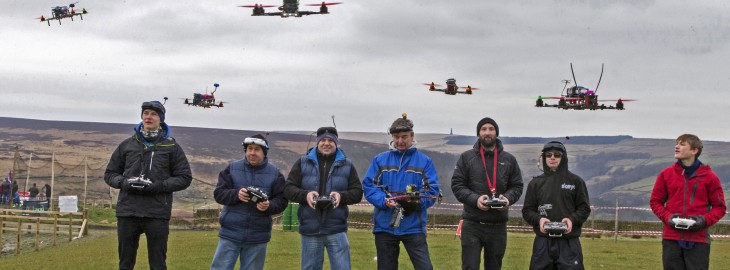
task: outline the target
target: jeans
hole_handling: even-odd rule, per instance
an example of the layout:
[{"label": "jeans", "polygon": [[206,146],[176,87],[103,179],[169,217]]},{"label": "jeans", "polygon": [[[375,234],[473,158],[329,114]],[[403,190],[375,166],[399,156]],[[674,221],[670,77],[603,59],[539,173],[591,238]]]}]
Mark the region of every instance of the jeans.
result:
[{"label": "jeans", "polygon": [[432,270],[433,268],[431,262],[426,239],[426,235],[421,233],[404,235],[395,235],[388,233],[375,233],[375,240],[378,269],[385,269],[389,270],[394,269],[398,269],[398,260],[400,249],[399,243],[402,242],[409,256],[414,268],[420,270]]},{"label": "jeans", "polygon": [[240,264],[239,269],[253,269],[260,270],[264,269],[265,260],[267,245],[269,243],[251,244],[238,244],[232,241],[226,239],[220,238],[219,242],[212,261],[211,270],[231,270],[235,268],[236,260],[240,258]]},{"label": "jeans", "polygon": [[167,269],[166,264],[166,256],[169,231],[169,220],[165,219],[130,217],[117,217],[117,223],[119,266],[119,270],[133,269],[136,262],[137,251],[139,244],[139,240],[142,233],[146,234],[147,242],[148,258],[150,269],[157,270],[162,270]]},{"label": "jeans", "polygon": [[506,223],[497,223],[483,224],[468,220],[464,220],[462,228],[461,242],[462,252],[462,270],[473,269],[477,270],[480,269],[480,262],[483,248],[484,269],[501,269],[502,265],[502,260],[504,256],[507,242],[507,228]]},{"label": "jeans", "polygon": [[311,236],[301,235],[301,269],[305,270],[321,270],[324,262],[324,249],[326,246],[330,264],[332,270],[343,269],[351,269],[349,243],[346,232],[332,234],[328,235]]}]

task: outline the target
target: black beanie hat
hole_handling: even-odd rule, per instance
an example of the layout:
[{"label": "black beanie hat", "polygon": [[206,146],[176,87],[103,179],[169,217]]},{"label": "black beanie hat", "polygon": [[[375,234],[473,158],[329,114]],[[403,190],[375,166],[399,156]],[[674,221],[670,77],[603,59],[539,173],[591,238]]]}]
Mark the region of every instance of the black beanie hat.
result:
[{"label": "black beanie hat", "polygon": [[[255,144],[261,146],[265,156],[267,156],[269,148],[269,144],[268,141],[263,135],[259,134],[255,134],[255,135],[245,138],[243,143],[242,144],[244,148],[244,152],[246,150],[247,146],[251,144]],[[260,145],[262,144],[250,141],[248,142],[247,143],[248,139],[258,139],[263,140],[263,141],[265,145]]]},{"label": "black beanie hat", "polygon": [[338,133],[335,127],[322,127],[318,129],[316,133],[317,137],[317,142],[321,141],[324,138],[329,138],[334,141],[335,144],[338,145]]},{"label": "black beanie hat", "polygon": [[162,103],[159,103],[161,102],[154,100],[156,101],[152,101],[144,102],[143,103],[141,107],[142,109],[142,113],[147,109],[154,110],[159,115],[161,122],[165,123],[165,112],[166,112],[165,108]]},{"label": "black beanie hat", "polygon": [[479,136],[479,132],[481,128],[483,125],[488,123],[493,125],[495,129],[497,138],[499,135],[499,127],[496,122],[496,121],[489,117],[485,117],[479,121],[476,128],[477,136]]}]

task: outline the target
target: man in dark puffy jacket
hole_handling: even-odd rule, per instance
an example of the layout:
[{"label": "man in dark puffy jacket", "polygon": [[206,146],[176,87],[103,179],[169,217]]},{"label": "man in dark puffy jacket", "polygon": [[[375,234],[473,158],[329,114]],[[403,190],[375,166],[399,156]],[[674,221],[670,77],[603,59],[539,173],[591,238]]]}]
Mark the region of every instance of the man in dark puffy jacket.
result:
[{"label": "man in dark puffy jacket", "polygon": [[334,127],[322,127],[317,130],[317,146],[309,150],[307,154],[298,159],[292,167],[285,184],[285,197],[292,201],[301,204],[298,209],[299,229],[301,237],[301,269],[322,269],[324,261],[324,249],[327,249],[331,269],[351,269],[349,242],[347,236],[347,221],[349,214],[348,205],[357,203],[362,200],[363,190],[356,169],[338,146],[338,133]]},{"label": "man in dark puffy jacket", "polygon": [[704,146],[701,141],[696,135],[684,134],[677,138],[674,149],[674,158],[678,160],[659,174],[656,181],[650,197],[650,207],[655,214],[664,224],[662,239],[663,254],[662,259],[664,269],[709,269],[710,241],[710,235],[708,229],[722,219],[727,209],[721,183],[717,175],[711,170],[710,166],[704,164],[698,159]]},{"label": "man in dark puffy jacket", "polygon": [[[462,247],[462,269],[479,269],[482,250],[483,248],[484,269],[500,269],[505,252],[507,241],[507,232],[508,210],[509,206],[520,198],[523,188],[523,182],[520,168],[514,156],[505,151],[499,138],[499,126],[492,118],[486,117],[478,122],[476,129],[478,139],[473,148],[462,153],[456,165],[452,178],[451,188],[456,198],[463,204],[461,241]],[[494,208],[490,207],[486,200],[500,199],[504,206],[492,204]]]},{"label": "man in dark puffy jacket", "polygon": [[170,128],[165,122],[165,108],[159,101],[151,101],[142,103],[142,121],[135,129],[134,135],[121,143],[112,154],[103,179],[109,186],[120,190],[116,208],[118,241],[119,269],[134,269],[140,236],[143,232],[146,236],[150,269],[166,269],[166,256],[169,228],[173,199],[173,192],[186,189],[191,183],[192,177],[188,161],[182,148],[170,135]]},{"label": "man in dark puffy jacket", "polygon": [[[587,189],[584,181],[578,176],[568,170],[567,150],[561,142],[551,141],[544,145],[541,156],[542,164],[545,164],[544,173],[532,179],[528,186],[522,211],[523,217],[528,224],[532,225],[536,236],[533,243],[533,250],[529,269],[584,269],[584,265],[581,245],[579,240],[582,226],[589,216],[591,211]],[[547,230],[545,225],[550,222],[559,222],[562,227],[556,226],[557,230]]]},{"label": "man in dark puffy jacket", "polygon": [[267,244],[270,240],[273,221],[271,216],[283,212],[287,205],[287,200],[283,197],[284,177],[276,166],[268,162],[267,156],[269,149],[269,143],[263,135],[257,134],[250,137],[245,138],[243,144],[245,155],[244,159],[234,161],[219,173],[218,182],[214,191],[215,201],[224,205],[219,221],[221,225],[219,232],[220,239],[210,269],[219,269],[232,270],[240,256],[240,269],[263,269],[265,260]]}]

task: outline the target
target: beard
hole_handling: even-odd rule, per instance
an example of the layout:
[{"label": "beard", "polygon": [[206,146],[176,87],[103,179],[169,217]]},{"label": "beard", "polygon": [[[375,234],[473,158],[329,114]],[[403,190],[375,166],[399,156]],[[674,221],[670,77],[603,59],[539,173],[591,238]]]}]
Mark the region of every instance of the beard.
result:
[{"label": "beard", "polygon": [[496,144],[496,138],[487,138],[479,137],[479,142],[481,146],[487,149],[494,147]]}]

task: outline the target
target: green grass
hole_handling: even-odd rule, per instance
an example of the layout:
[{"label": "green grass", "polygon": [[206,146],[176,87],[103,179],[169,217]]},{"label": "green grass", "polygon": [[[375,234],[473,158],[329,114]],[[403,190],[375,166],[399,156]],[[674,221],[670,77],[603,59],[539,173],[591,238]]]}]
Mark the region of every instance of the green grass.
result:
[{"label": "green grass", "polygon": [[[29,249],[16,256],[5,256],[0,261],[4,269],[23,269],[32,265],[34,269],[115,269],[117,265],[116,249],[117,245],[115,230],[92,231],[90,236],[71,242],[62,242],[53,247],[46,247],[37,252]],[[611,238],[581,238],[586,269],[661,269],[661,238],[621,239],[616,242]],[[173,231],[170,236],[167,261],[169,269],[208,269],[218,240],[217,231]],[[282,232],[280,227],[276,227],[272,239],[268,247],[266,269],[299,269],[299,234],[295,232]],[[451,231],[439,231],[428,235],[430,253],[435,269],[460,269],[460,242]],[[374,240],[370,230],[350,230],[349,236],[353,269],[376,269]],[[534,235],[528,234],[514,234],[510,233],[506,255],[503,262],[504,269],[528,269]],[[721,269],[723,265],[730,265],[730,257],[724,256],[723,251],[730,250],[730,240],[722,239],[713,241],[711,257],[711,269]],[[141,240],[136,269],[148,269],[145,237]],[[402,248],[400,258],[400,269],[413,269],[405,252]],[[325,270],[330,267],[325,258]],[[3,237],[14,236],[7,233]]]}]

